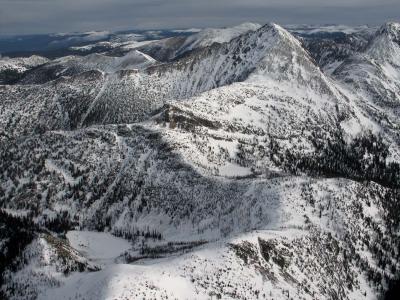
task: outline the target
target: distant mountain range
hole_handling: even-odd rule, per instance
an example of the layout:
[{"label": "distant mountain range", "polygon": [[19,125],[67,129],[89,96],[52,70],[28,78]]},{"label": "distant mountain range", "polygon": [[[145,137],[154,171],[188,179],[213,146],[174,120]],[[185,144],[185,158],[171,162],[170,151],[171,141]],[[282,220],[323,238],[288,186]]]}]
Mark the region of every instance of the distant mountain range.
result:
[{"label": "distant mountain range", "polygon": [[[95,46],[110,46],[116,43],[122,43],[137,42],[149,40],[158,40],[172,37],[197,36],[193,34],[200,32],[203,36],[203,40],[211,40],[213,35],[216,42],[223,42],[225,38],[233,37],[247,29],[253,29],[261,26],[260,24],[245,23],[238,26],[221,29],[217,28],[203,29],[192,28],[188,29],[152,30],[131,30],[115,32],[99,31],[76,33],[60,33],[28,35],[20,35],[0,36],[0,54],[11,57],[28,56],[35,54],[53,58],[59,57],[68,54],[75,53],[75,50],[90,51]],[[295,35],[319,36],[328,35],[332,36],[336,35],[358,33],[373,33],[378,28],[369,26],[358,26],[354,27],[342,25],[288,25],[284,27]],[[201,43],[201,38],[197,42]]]}]

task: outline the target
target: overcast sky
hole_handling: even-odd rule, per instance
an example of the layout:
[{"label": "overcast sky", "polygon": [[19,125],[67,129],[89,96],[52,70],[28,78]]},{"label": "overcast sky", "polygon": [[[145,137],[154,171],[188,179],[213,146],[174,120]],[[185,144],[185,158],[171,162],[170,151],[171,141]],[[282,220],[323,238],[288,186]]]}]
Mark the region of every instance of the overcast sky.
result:
[{"label": "overcast sky", "polygon": [[22,34],[100,30],[147,29],[227,26],[248,21],[263,23],[271,21],[281,24],[366,24],[377,25],[389,20],[400,20],[400,0],[0,0],[0,34]]}]

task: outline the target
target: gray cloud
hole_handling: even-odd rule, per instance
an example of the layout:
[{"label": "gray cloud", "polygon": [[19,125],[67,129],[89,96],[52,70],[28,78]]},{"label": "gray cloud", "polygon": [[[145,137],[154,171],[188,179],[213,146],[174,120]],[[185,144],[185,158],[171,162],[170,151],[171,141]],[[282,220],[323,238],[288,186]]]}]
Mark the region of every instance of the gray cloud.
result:
[{"label": "gray cloud", "polygon": [[143,29],[162,28],[174,28],[220,26],[230,25],[248,21],[263,23],[273,21],[282,24],[298,24],[302,23],[315,24],[337,23],[346,24],[379,24],[389,20],[399,20],[400,0],[333,0],[329,1],[317,0],[175,0],[0,0],[0,34],[20,34],[101,30]]}]

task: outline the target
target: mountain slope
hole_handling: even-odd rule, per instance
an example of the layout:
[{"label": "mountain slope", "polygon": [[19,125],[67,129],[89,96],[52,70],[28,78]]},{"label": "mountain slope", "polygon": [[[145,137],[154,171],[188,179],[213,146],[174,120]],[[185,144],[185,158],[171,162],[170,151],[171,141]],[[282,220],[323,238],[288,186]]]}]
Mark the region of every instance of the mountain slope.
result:
[{"label": "mountain slope", "polygon": [[[25,216],[33,225],[21,252],[0,270],[8,282],[1,287],[5,296],[46,299],[161,298],[194,299],[251,299],[255,298],[294,299],[378,299],[396,279],[399,269],[399,202],[400,172],[398,143],[388,143],[395,138],[395,128],[374,119],[375,111],[391,112],[390,107],[375,103],[375,98],[362,99],[364,84],[357,88],[346,78],[344,70],[357,60],[349,59],[330,76],[324,73],[298,39],[277,24],[268,24],[254,31],[249,31],[227,42],[201,47],[170,63],[157,63],[135,70],[119,63],[124,57],[112,58],[101,55],[63,58],[49,64],[71,66],[72,73],[46,78],[46,65],[33,70],[44,75],[43,80],[22,84],[0,86],[0,171],[0,207],[14,216]],[[396,64],[394,59],[388,61],[375,50],[382,34],[395,41],[391,26],[389,32],[380,30],[363,54],[354,54],[361,59],[367,58],[376,64]],[[380,92],[379,84],[390,85],[395,77],[382,77],[383,83],[368,82]],[[63,262],[57,249],[65,249],[68,259]],[[25,293],[12,290],[26,281]],[[348,71],[349,76],[357,72],[355,67]],[[46,238],[56,241],[50,246]]]},{"label": "mountain slope", "polygon": [[329,75],[333,73],[344,61],[355,54],[364,50],[368,43],[371,36],[358,33],[354,33],[352,34],[347,34],[339,35],[334,38],[324,38],[320,39],[307,36],[303,38],[303,44],[324,72]]},{"label": "mountain slope", "polygon": [[187,54],[194,50],[210,46],[215,43],[220,44],[229,42],[239,36],[251,31],[255,31],[262,26],[258,24],[248,23],[244,23],[237,26],[225,28],[210,28],[201,30],[187,36],[178,36],[160,40],[149,43],[138,49],[146,53],[160,61],[166,62],[175,60],[182,56]]},{"label": "mountain slope", "polygon": [[69,56],[53,60],[40,68],[38,68],[26,73],[20,81],[19,84],[38,84],[43,83],[63,77],[70,77],[85,72],[96,70],[106,73],[114,73],[123,70],[136,70],[143,69],[156,63],[154,59],[143,53],[137,50],[134,50],[121,57],[112,57],[96,53],[85,56]]},{"label": "mountain slope", "polygon": [[370,119],[375,121],[384,130],[390,135],[390,142],[399,145],[399,138],[397,132],[400,125],[398,121],[399,114],[400,94],[400,69],[399,65],[400,55],[400,45],[399,41],[400,27],[398,23],[387,23],[378,30],[365,51],[350,58],[341,65],[332,75],[350,91],[358,95],[358,105],[368,114]]},{"label": "mountain slope", "polygon": [[[2,205],[12,209],[23,209],[39,213],[36,221],[50,229],[57,223],[84,228],[102,230],[107,228],[118,235],[132,238],[134,248],[125,256],[127,262],[146,257],[169,256],[169,245],[201,241],[211,241],[227,236],[205,262],[202,253],[188,255],[188,261],[183,260],[179,270],[186,279],[195,276],[194,286],[208,293],[212,291],[228,298],[233,295],[239,300],[251,293],[237,276],[230,277],[238,270],[245,276],[257,277],[271,283],[258,287],[265,293],[279,294],[287,290],[292,294],[308,298],[321,297],[333,298],[339,290],[343,298],[356,299],[365,292],[374,298],[374,289],[366,284],[368,274],[374,278],[380,274],[393,274],[377,267],[381,255],[386,259],[390,254],[374,248],[384,237],[386,249],[392,249],[397,242],[386,225],[388,211],[384,204],[389,190],[375,184],[368,186],[348,180],[333,179],[329,180],[290,176],[271,178],[226,179],[200,175],[189,166],[185,165],[176,153],[180,148],[162,141],[162,135],[144,131],[139,127],[113,127],[84,129],[78,133],[49,133],[21,144],[19,150],[13,147],[3,154],[13,155],[15,163],[8,167],[3,165],[6,171],[3,175],[5,197]],[[135,290],[148,291],[145,280],[134,280],[135,284],[125,284],[126,288],[114,289],[114,284],[107,285],[110,289],[103,292],[118,295]],[[127,266],[110,267],[93,277],[116,273],[123,277],[136,276],[136,271]],[[207,280],[203,272],[193,274],[195,256],[211,267],[209,271],[217,277]],[[315,268],[320,270],[321,266],[326,267],[324,282],[306,276]],[[261,255],[257,254],[263,242],[257,242],[257,237],[279,247]],[[245,233],[240,240],[230,239],[233,234],[265,229],[278,233],[277,239],[266,232]],[[96,294],[89,294],[92,286],[84,284],[77,289],[83,298],[95,298]],[[207,281],[218,282],[219,277],[225,285],[205,288]],[[325,266],[325,262],[317,253],[330,253],[326,259],[335,263]],[[176,263],[166,264],[166,272],[175,274]],[[11,179],[4,174],[17,174],[23,165],[25,173]],[[288,281],[289,275],[295,278],[309,278],[298,282]],[[149,281],[153,282],[156,277],[149,266]],[[229,282],[238,287],[234,295],[229,287]],[[349,274],[338,281],[335,274]],[[215,265],[221,265],[219,258],[222,254],[222,268],[216,270]],[[234,243],[232,253],[226,243]],[[62,289],[60,295],[71,296]],[[163,286],[154,293],[163,293]],[[27,200],[41,198],[37,203]],[[282,237],[290,233],[289,241]],[[379,285],[379,279],[369,279]],[[376,236],[376,240],[370,241],[370,236]],[[162,235],[160,241],[154,233]],[[290,231],[294,227],[301,231]],[[227,274],[224,268],[231,268]]]},{"label": "mountain slope", "polygon": [[26,58],[14,58],[0,57],[0,84],[11,84],[16,82],[22,77],[24,72],[35,67],[42,65],[48,62],[49,60],[43,57],[34,55]]},{"label": "mountain slope", "polygon": [[351,58],[335,71],[334,76],[339,79],[354,86],[357,90],[361,90],[370,101],[379,107],[383,107],[387,110],[392,112],[397,115],[396,103],[398,103],[399,88],[398,84],[399,76],[399,70],[398,61],[400,57],[400,46],[399,41],[400,29],[400,25],[395,23],[388,23],[380,28],[364,52]]},{"label": "mountain slope", "polygon": [[[34,130],[30,124],[25,124],[23,116],[32,111],[44,117],[39,119],[29,118],[29,122],[40,124],[45,129],[71,129],[90,124],[129,123],[142,120],[162,107],[168,99],[184,99],[214,88],[245,80],[250,76],[257,77],[273,76],[272,80],[295,79],[299,86],[312,83],[310,87],[324,93],[334,93],[326,79],[312,62],[297,40],[279,26],[267,25],[254,32],[249,32],[227,43],[214,45],[194,52],[190,55],[172,63],[151,66],[139,72],[122,70],[114,73],[103,74],[95,70],[66,77],[62,76],[64,67],[62,65],[50,72],[60,78],[42,84],[5,86],[2,91],[2,120],[8,133],[25,128],[28,132]],[[38,84],[46,80],[53,78],[53,74],[46,78],[48,70],[46,65],[35,70],[33,74],[42,74],[34,77]],[[32,99],[28,102],[36,108],[26,106],[25,102],[26,96]],[[78,64],[78,70],[82,70],[82,65]],[[300,70],[293,69],[300,64]],[[20,109],[14,109],[8,106],[18,107]],[[292,67],[292,59],[295,63]],[[90,85],[86,84],[90,79]]]}]

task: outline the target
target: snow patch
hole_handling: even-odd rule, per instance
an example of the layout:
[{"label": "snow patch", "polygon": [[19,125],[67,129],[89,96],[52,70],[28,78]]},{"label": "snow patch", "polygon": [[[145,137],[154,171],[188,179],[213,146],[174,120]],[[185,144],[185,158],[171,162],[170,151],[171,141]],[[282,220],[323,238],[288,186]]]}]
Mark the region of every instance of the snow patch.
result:
[{"label": "snow patch", "polygon": [[233,163],[226,163],[225,165],[219,168],[219,175],[229,177],[242,177],[247,176],[252,174],[250,168],[243,167]]},{"label": "snow patch", "polygon": [[102,232],[80,231],[69,231],[66,236],[72,247],[79,251],[83,254],[89,259],[96,261],[107,262],[114,259],[127,250],[131,248],[131,244],[126,240],[114,236],[108,233]]}]

